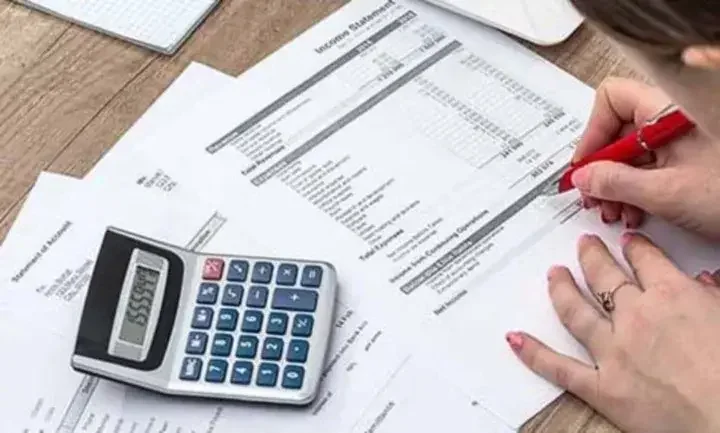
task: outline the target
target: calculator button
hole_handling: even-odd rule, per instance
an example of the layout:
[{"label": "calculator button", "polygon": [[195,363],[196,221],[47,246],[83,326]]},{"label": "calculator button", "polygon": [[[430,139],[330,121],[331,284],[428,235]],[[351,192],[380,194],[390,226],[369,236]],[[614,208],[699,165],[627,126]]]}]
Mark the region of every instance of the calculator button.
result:
[{"label": "calculator button", "polygon": [[242,285],[236,284],[226,284],[221,301],[223,305],[228,306],[240,306],[241,304],[244,289]]},{"label": "calculator button", "polygon": [[302,273],[301,281],[301,285],[305,287],[317,288],[320,287],[323,272],[321,267],[312,265],[310,266],[305,266]]},{"label": "calculator button", "polygon": [[303,314],[299,314],[294,317],[292,329],[292,335],[298,337],[311,337],[314,321],[313,316]]},{"label": "calculator button", "polygon": [[211,359],[208,364],[205,379],[208,382],[219,383],[224,382],[226,377],[228,365],[227,361],[215,359]]},{"label": "calculator button", "polygon": [[259,311],[251,310],[247,310],[245,313],[243,318],[242,329],[243,332],[258,332],[262,329],[263,317],[263,313]]},{"label": "calculator button", "polygon": [[317,303],[318,296],[317,292],[313,291],[293,289],[278,289],[280,288],[274,290],[274,294],[272,304],[272,308],[276,309],[296,311],[305,311],[310,312],[315,311]]},{"label": "calculator button", "polygon": [[246,303],[248,307],[260,308],[264,308],[267,304],[268,292],[268,288],[264,286],[252,286],[249,290],[247,299]]},{"label": "calculator button", "polygon": [[250,384],[254,366],[251,362],[243,361],[239,361],[234,364],[232,377],[231,378],[231,383],[236,384],[245,385]]},{"label": "calculator button", "polygon": [[283,313],[272,312],[269,316],[266,333],[274,335],[283,335],[286,333],[288,322],[288,314]]},{"label": "calculator button", "polygon": [[236,357],[241,358],[246,358],[250,359],[255,358],[257,352],[258,340],[255,336],[241,336],[238,341],[238,344],[236,352]]},{"label": "calculator button", "polygon": [[282,387],[289,389],[301,389],[303,384],[304,376],[304,368],[300,366],[292,365],[287,365],[284,370],[282,382]]},{"label": "calculator button", "polygon": [[278,365],[269,363],[261,363],[258,368],[257,381],[257,386],[272,387],[276,385],[279,371]]},{"label": "calculator button", "polygon": [[230,263],[227,276],[227,280],[232,281],[238,282],[242,282],[246,281],[248,273],[249,265],[247,261],[241,260],[232,260]]},{"label": "calculator button", "polygon": [[284,264],[279,265],[278,272],[276,279],[276,284],[283,285],[292,286],[296,284],[298,271],[298,267],[293,264]]},{"label": "calculator button", "polygon": [[194,310],[191,327],[198,329],[209,329],[211,326],[213,315],[213,309],[206,307],[196,307]]},{"label": "calculator button", "polygon": [[233,337],[228,334],[216,334],[213,340],[211,351],[212,356],[229,356],[231,352],[233,344]]},{"label": "calculator button", "polygon": [[196,381],[199,379],[202,368],[202,360],[198,358],[184,358],[181,368],[180,375],[180,380]]},{"label": "calculator button", "polygon": [[288,348],[287,357],[287,361],[291,362],[295,362],[304,363],[307,359],[309,348],[309,342],[302,340],[291,340]]},{"label": "calculator button", "polygon": [[215,304],[217,300],[219,291],[219,285],[214,283],[203,283],[200,285],[199,292],[197,298],[197,304]]},{"label": "calculator button", "polygon": [[199,355],[204,354],[207,346],[208,336],[207,334],[200,332],[190,332],[187,343],[186,348],[186,354],[192,354]]},{"label": "calculator button", "polygon": [[237,324],[239,315],[237,310],[231,309],[221,309],[218,315],[218,319],[216,327],[218,330],[229,331],[235,331]]},{"label": "calculator button", "polygon": [[224,262],[222,259],[214,258],[207,258],[204,264],[203,271],[203,279],[210,280],[218,280],[222,278],[224,267]]},{"label": "calculator button", "polygon": [[283,350],[284,344],[283,340],[278,338],[274,338],[266,338],[264,342],[261,357],[266,360],[274,360],[276,361],[281,359]]},{"label": "calculator button", "polygon": [[258,262],[254,265],[251,279],[253,283],[258,283],[265,284],[270,283],[272,279],[273,269],[274,269],[272,263],[266,262]]}]

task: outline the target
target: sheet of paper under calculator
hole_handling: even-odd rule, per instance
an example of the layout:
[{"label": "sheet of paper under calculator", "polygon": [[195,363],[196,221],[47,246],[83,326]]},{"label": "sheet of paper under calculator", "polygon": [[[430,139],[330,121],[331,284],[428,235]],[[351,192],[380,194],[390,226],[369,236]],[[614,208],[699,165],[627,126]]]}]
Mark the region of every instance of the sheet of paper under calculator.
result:
[{"label": "sheet of paper under calculator", "polygon": [[34,8],[77,24],[166,54],[173,54],[212,10],[219,0],[14,0],[19,3],[29,7]]}]

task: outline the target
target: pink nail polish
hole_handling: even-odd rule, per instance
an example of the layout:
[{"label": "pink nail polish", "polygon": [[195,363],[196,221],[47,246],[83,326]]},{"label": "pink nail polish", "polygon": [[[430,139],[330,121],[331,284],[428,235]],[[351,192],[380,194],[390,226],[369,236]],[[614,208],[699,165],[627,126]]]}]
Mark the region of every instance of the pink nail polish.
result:
[{"label": "pink nail polish", "polygon": [[588,233],[586,233],[582,235],[580,239],[582,241],[591,241],[597,239],[597,235]]},{"label": "pink nail polish", "polygon": [[708,285],[712,285],[716,286],[717,284],[711,274],[707,271],[704,271],[698,275],[697,279],[702,283]]},{"label": "pink nail polish", "polygon": [[621,244],[623,247],[627,245],[633,238],[633,233],[629,232],[627,232],[623,234],[621,238]]},{"label": "pink nail polish", "polygon": [[523,336],[517,332],[511,332],[506,335],[506,339],[508,343],[513,350],[517,352],[521,350],[523,346],[524,342]]}]

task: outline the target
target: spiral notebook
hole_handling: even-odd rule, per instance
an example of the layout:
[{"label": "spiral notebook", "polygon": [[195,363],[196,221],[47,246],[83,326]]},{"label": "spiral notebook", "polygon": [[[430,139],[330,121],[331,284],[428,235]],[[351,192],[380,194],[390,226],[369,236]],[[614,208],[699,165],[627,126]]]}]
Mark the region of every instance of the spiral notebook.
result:
[{"label": "spiral notebook", "polygon": [[14,0],[18,3],[47,13],[94,30],[168,55],[174,54],[219,2],[219,0]]}]

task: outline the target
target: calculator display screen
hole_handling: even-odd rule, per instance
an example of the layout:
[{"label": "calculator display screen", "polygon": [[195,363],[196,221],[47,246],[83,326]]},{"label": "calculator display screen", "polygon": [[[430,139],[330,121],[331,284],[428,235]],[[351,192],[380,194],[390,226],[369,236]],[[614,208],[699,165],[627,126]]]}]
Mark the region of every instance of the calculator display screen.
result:
[{"label": "calculator display screen", "polygon": [[137,345],[143,345],[145,338],[153,302],[158,285],[160,275],[159,271],[141,266],[136,266],[134,278],[131,288],[126,309],[119,336],[120,339],[129,343]]}]

